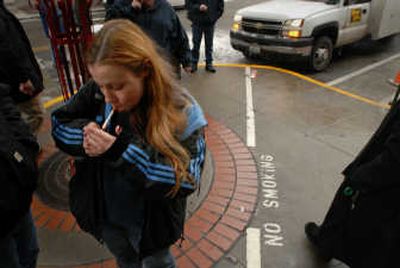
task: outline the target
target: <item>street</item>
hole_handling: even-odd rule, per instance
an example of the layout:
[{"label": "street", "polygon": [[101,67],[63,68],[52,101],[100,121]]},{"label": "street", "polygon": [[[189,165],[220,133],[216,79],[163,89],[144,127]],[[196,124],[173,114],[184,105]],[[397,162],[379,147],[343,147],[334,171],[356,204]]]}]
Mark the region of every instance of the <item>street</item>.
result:
[{"label": "street", "polygon": [[[177,261],[182,268],[193,267],[303,268],[348,267],[335,260],[327,264],[317,258],[304,233],[304,224],[309,221],[321,222],[337,189],[343,178],[341,172],[362,148],[377,127],[384,116],[396,89],[386,82],[394,77],[400,68],[400,36],[385,44],[366,40],[343,49],[326,71],[319,73],[310,73],[302,62],[273,57],[262,60],[250,60],[231,48],[229,40],[229,31],[235,11],[250,4],[261,2],[260,0],[230,0],[225,2],[225,12],[216,29],[214,58],[217,69],[217,74],[206,73],[201,65],[196,74],[183,74],[181,82],[198,100],[210,120],[208,168],[204,175],[209,179],[190,209],[191,221],[195,218],[204,222],[211,218],[200,213],[202,209],[215,214],[216,219],[208,221],[208,230],[199,229],[199,236],[187,229],[189,244],[181,249],[176,249],[178,256],[188,255]],[[39,268],[66,267],[101,267],[88,265],[112,258],[105,249],[86,237],[78,250],[70,247],[63,251],[63,243],[79,244],[81,234],[73,233],[68,236],[68,242],[64,242],[65,234],[59,234],[62,222],[55,223],[53,228],[44,228],[51,218],[47,218],[38,230],[42,248],[39,260]],[[56,72],[52,63],[49,40],[45,37],[39,19],[22,19],[46,78],[46,87],[41,99],[45,103],[60,95]],[[39,138],[45,149],[51,147],[48,125]],[[178,13],[190,37],[190,24],[183,9]],[[58,172],[57,167],[44,158],[44,172]],[[224,195],[213,188],[228,182],[232,177],[232,188],[227,187]],[[205,243],[221,253],[213,255],[205,250]],[[193,251],[197,245],[202,253],[200,257]],[[90,248],[87,255],[77,251]],[[35,209],[43,209],[42,199]],[[48,104],[48,113],[55,107]],[[53,217],[60,216],[54,209]],[[46,154],[52,157],[55,150]],[[204,47],[200,56],[204,59]],[[50,242],[59,246],[50,247]],[[250,248],[259,252],[248,252]],[[236,154],[243,154],[243,160]],[[256,266],[258,259],[262,266]],[[45,176],[51,179],[52,173]]]}]

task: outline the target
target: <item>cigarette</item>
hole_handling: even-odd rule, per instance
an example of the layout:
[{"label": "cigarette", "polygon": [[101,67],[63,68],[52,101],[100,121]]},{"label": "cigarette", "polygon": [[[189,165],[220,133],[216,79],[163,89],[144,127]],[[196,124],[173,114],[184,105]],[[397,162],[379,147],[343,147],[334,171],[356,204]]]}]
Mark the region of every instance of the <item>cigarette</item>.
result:
[{"label": "cigarette", "polygon": [[112,116],[113,116],[114,110],[111,110],[110,114],[108,116],[104,122],[101,128],[103,130],[105,130],[110,121]]}]

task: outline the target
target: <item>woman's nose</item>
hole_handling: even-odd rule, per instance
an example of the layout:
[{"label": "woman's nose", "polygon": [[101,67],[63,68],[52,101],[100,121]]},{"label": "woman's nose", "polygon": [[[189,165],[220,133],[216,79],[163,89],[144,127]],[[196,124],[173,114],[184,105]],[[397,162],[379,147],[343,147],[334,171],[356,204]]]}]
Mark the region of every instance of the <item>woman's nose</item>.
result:
[{"label": "woman's nose", "polygon": [[115,97],[112,93],[108,91],[104,91],[105,102],[109,103],[113,103],[111,102],[115,101]]}]

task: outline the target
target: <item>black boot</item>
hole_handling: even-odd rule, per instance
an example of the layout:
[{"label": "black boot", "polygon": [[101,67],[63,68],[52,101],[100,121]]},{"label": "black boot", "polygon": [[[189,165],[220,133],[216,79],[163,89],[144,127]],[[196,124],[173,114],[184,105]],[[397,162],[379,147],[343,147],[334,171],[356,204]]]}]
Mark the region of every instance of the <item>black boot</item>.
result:
[{"label": "black boot", "polygon": [[212,73],[216,73],[216,70],[212,64],[206,64],[206,68],[205,66],[206,71]]},{"label": "black boot", "polygon": [[325,261],[328,262],[334,257],[322,247],[320,239],[320,228],[317,224],[313,222],[310,222],[305,225],[305,232],[308,239],[314,246],[317,250],[318,255]]},{"label": "black boot", "polygon": [[191,73],[193,73],[197,72],[198,66],[197,64],[192,64],[192,68]]}]

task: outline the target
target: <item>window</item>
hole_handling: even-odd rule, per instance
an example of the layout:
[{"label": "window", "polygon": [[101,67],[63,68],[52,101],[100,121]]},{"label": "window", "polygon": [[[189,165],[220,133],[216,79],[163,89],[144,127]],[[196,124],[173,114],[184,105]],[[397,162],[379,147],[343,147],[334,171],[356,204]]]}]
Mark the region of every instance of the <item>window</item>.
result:
[{"label": "window", "polygon": [[345,0],[344,4],[345,6],[352,5],[367,3],[371,2],[371,0]]}]

